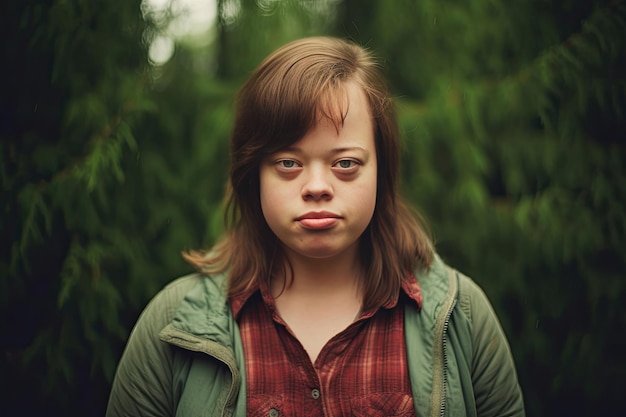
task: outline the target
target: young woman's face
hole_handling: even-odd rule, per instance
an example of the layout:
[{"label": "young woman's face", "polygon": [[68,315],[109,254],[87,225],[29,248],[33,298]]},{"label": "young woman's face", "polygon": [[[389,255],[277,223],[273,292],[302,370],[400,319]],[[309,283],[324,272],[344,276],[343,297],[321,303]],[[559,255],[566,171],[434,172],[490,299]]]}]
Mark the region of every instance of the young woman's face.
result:
[{"label": "young woman's face", "polygon": [[365,93],[355,84],[348,84],[349,104],[343,127],[338,131],[333,122],[323,117],[318,124],[290,148],[272,155],[264,160],[260,169],[260,195],[263,214],[269,226],[282,243],[288,254],[321,259],[344,255],[357,256],[359,238],[369,224],[375,208],[377,185],[377,161],[372,121]]}]

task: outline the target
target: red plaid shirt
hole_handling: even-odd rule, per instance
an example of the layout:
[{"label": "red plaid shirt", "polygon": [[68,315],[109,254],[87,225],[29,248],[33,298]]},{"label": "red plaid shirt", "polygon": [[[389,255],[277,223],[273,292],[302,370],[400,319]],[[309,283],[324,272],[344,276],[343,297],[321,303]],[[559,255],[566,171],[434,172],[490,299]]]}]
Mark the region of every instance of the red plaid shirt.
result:
[{"label": "red plaid shirt", "polygon": [[404,334],[404,303],[413,303],[418,310],[421,306],[421,292],[415,277],[411,276],[403,283],[401,294],[394,300],[379,308],[363,312],[359,318],[325,345],[314,364],[301,344],[291,333],[276,311],[274,301],[265,288],[255,289],[246,294],[231,299],[231,307],[239,325],[243,344],[246,370],[247,416],[365,416],[378,415],[415,416],[406,359],[406,350]]}]

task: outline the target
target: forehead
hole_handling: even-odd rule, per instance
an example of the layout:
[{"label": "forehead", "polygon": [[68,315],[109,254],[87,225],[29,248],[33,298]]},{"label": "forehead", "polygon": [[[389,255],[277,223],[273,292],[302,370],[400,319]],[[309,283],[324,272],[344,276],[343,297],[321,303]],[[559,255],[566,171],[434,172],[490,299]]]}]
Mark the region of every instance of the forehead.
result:
[{"label": "forehead", "polygon": [[338,152],[344,150],[362,150],[372,154],[376,153],[374,135],[374,128],[369,104],[366,95],[358,85],[354,84],[346,86],[341,96],[336,97],[337,100],[326,102],[327,106],[320,108],[316,122],[306,133],[284,149],[299,151],[305,151],[315,153]]},{"label": "forehead", "polygon": [[349,115],[351,119],[360,118],[362,122],[366,122],[371,126],[371,107],[363,88],[354,81],[339,84],[334,88],[328,90],[321,96],[316,105],[314,124],[311,128],[325,121],[332,123],[338,133],[343,128]]}]

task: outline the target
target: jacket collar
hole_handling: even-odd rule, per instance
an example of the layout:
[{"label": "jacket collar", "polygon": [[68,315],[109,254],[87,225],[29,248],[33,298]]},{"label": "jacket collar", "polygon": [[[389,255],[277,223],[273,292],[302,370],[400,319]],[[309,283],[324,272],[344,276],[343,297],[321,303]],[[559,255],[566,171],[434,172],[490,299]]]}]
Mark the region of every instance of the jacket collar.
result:
[{"label": "jacket collar", "polygon": [[[205,276],[185,297],[175,313],[172,321],[168,328],[174,328],[178,334],[186,334],[200,339],[213,341],[227,348],[232,348],[232,333],[238,329],[234,318],[248,299],[251,294],[258,291],[258,287],[251,289],[250,294],[229,301],[226,295],[226,274],[219,274],[214,276]],[[422,314],[428,315],[430,320],[434,320],[438,316],[446,301],[450,297],[449,288],[448,269],[439,256],[435,255],[433,262],[427,270],[415,271],[416,285],[403,284],[402,289],[409,297],[417,302]]]},{"label": "jacket collar", "polygon": [[219,344],[228,349],[233,347],[232,335],[236,332],[236,324],[233,319],[225,294],[225,274],[219,274],[214,276],[204,276],[192,290],[188,292],[174,314],[172,321],[161,334],[162,338],[164,333],[175,331],[178,336],[187,335],[198,339],[211,341]]}]

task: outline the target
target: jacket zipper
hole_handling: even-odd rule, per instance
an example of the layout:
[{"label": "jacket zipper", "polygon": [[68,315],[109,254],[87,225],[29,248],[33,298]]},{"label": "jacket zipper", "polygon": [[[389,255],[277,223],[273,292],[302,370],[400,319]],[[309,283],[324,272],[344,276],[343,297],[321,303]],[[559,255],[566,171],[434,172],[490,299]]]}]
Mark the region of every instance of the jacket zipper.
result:
[{"label": "jacket zipper", "polygon": [[449,277],[447,297],[436,320],[435,327],[435,344],[433,352],[433,385],[431,397],[430,414],[431,417],[444,417],[446,412],[447,382],[447,353],[446,349],[448,328],[451,315],[456,304],[457,285],[457,279],[455,271],[451,268],[447,268]]},{"label": "jacket zipper", "polygon": [[442,337],[442,371],[443,375],[442,380],[442,384],[443,384],[441,393],[442,393],[440,408],[440,417],[445,417],[445,409],[447,394],[447,332],[451,315],[452,312],[456,304],[456,300],[453,300],[451,305],[446,314],[446,317],[444,323]]}]

